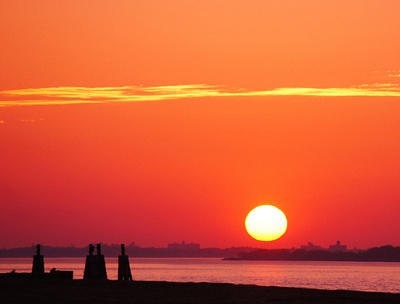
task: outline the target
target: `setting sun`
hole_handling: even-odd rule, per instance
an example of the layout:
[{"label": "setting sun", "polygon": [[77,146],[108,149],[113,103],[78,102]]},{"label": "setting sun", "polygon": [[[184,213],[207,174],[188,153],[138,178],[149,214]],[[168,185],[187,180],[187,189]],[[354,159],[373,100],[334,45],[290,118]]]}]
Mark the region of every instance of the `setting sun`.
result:
[{"label": "setting sun", "polygon": [[255,208],[247,215],[245,223],[246,229],[250,236],[257,240],[264,241],[271,241],[275,240],[279,238],[286,232],[287,226],[287,220],[285,214],[279,209],[271,205],[262,205]]}]

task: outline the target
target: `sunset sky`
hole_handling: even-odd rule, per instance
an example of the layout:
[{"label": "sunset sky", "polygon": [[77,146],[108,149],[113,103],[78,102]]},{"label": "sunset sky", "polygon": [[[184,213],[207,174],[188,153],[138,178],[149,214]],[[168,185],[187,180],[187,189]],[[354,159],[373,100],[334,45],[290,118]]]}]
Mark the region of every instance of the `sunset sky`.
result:
[{"label": "sunset sky", "polygon": [[[326,247],[340,240],[349,247],[365,248],[389,244],[400,246],[400,0],[282,0],[278,1],[242,0],[147,0],[67,0],[2,0],[0,8],[0,247],[30,246],[33,242],[56,246],[85,246],[90,243],[135,243],[140,246],[166,247],[168,243],[183,241],[200,243],[202,247],[250,246],[268,248],[292,248],[309,242]],[[287,233],[276,241],[263,242],[252,239],[246,232],[244,222],[249,211],[261,204],[275,205],[285,213],[288,221]]]}]

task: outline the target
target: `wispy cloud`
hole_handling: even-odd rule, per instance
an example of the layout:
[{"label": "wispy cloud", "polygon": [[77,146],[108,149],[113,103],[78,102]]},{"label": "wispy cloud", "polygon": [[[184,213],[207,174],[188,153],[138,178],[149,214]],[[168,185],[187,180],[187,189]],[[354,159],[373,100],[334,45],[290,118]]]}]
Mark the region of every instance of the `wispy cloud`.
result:
[{"label": "wispy cloud", "polygon": [[141,86],[105,87],[98,87],[94,88],[84,87],[60,87],[48,88],[26,89],[0,91],[0,106],[4,107],[11,106],[36,105],[72,104],[91,103],[132,102],[195,98],[202,97],[224,97],[247,96],[342,96],[400,96],[400,85],[389,83],[379,83],[370,85],[362,85],[345,88],[304,88],[300,87],[282,88],[260,91],[254,91],[242,89],[232,89],[222,86],[214,86],[202,84],[145,87]]}]

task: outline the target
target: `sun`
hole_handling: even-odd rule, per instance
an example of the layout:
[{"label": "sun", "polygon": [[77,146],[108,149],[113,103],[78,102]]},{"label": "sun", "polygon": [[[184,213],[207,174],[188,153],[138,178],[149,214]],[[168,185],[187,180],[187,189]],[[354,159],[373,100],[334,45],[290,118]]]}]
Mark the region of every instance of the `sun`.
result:
[{"label": "sun", "polygon": [[257,240],[264,241],[271,241],[275,240],[279,238],[286,232],[287,226],[287,220],[285,214],[281,210],[274,206],[270,205],[262,205],[257,207],[250,211],[246,218],[245,223],[246,229],[250,236]]}]

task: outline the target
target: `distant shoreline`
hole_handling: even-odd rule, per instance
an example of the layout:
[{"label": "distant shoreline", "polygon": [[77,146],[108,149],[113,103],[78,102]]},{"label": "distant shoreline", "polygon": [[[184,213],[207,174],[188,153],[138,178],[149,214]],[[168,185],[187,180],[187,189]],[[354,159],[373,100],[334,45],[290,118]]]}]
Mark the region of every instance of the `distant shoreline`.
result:
[{"label": "distant shoreline", "polygon": [[400,260],[359,260],[361,259],[355,260],[342,260],[336,259],[338,260],[332,259],[283,259],[275,258],[277,259],[258,258],[250,259],[252,258],[245,259],[247,258],[229,257],[228,258],[224,258],[221,260],[232,261],[286,261],[303,262],[301,261],[308,262],[306,261],[315,262],[372,262],[393,263],[400,263]]},{"label": "distant shoreline", "polygon": [[239,253],[238,257],[232,257],[224,258],[224,260],[274,260],[297,261],[341,261],[364,262],[400,262],[400,247],[396,247],[389,245],[380,247],[376,247],[357,252],[349,251],[338,251],[334,252],[325,250],[312,250],[308,251],[303,249],[296,249],[292,250],[288,249],[260,249],[250,252]]},{"label": "distant shoreline", "polygon": [[[264,249],[248,247],[212,248],[183,249],[169,248],[144,248],[134,245],[128,245],[126,248],[126,254],[132,258],[220,258],[226,260],[282,260],[305,261],[351,261],[374,262],[400,262],[400,247],[396,246],[388,245],[370,248],[365,250],[351,251],[308,250],[302,249]],[[43,254],[45,258],[60,258],[85,257],[88,253],[87,247],[62,247],[42,246]],[[32,256],[36,250],[34,246],[28,247],[6,249],[0,249],[0,258],[28,258]],[[120,253],[120,245],[112,245],[102,244],[102,254],[106,257],[118,257]]]},{"label": "distant shoreline", "polygon": [[293,302],[302,303],[400,303],[400,294],[338,290],[327,290],[281,287],[268,287],[252,285],[238,285],[222,283],[186,283],[143,281],[124,282],[108,280],[104,281],[64,280],[28,279],[30,280],[0,280],[0,299],[6,303],[108,303],[190,303],[194,304],[207,303],[238,303],[289,303]]}]

